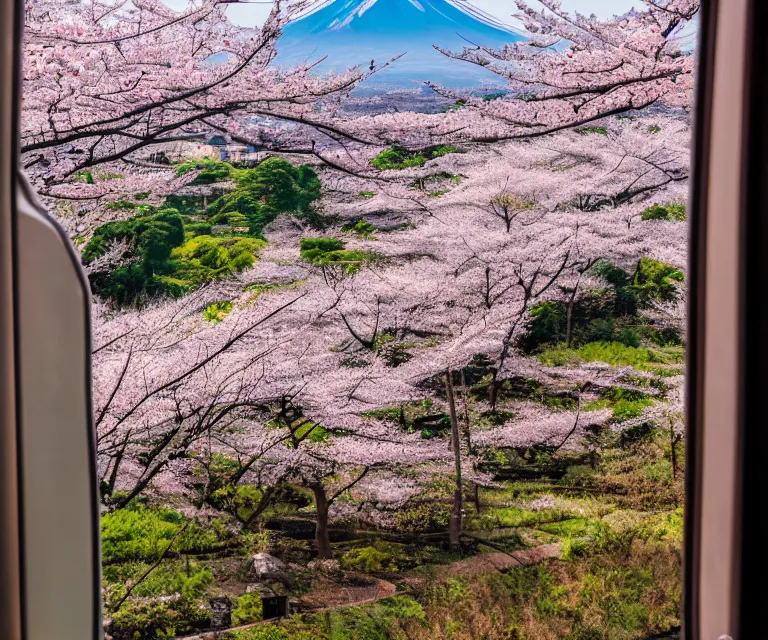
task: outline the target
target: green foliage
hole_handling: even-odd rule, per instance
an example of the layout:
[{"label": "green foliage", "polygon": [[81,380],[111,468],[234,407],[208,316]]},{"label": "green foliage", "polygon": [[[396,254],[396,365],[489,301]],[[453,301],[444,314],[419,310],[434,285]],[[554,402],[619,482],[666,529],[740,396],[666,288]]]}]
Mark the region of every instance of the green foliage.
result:
[{"label": "green foliage", "polygon": [[364,263],[373,260],[376,255],[357,250],[344,250],[345,243],[340,240],[327,237],[318,238],[303,238],[300,243],[300,257],[308,262],[317,266],[339,266],[345,273],[352,274],[357,272]]},{"label": "green foliage", "polygon": [[419,626],[425,625],[426,615],[424,608],[417,600],[408,596],[396,596],[391,598],[381,600],[375,603],[338,610],[331,615],[330,635],[333,640],[389,640],[393,638],[392,631],[395,624],[401,625],[410,623]]},{"label": "green foliage", "polygon": [[205,320],[215,325],[222,321],[227,314],[231,312],[233,306],[231,301],[223,301],[209,304],[203,311],[203,316]]},{"label": "green foliage", "polygon": [[[184,525],[186,521],[182,514],[170,509],[145,507],[139,504],[132,504],[125,508],[104,514],[101,519],[102,543],[102,559],[105,564],[134,560],[143,561],[156,560],[167,548],[170,542]],[[187,528],[177,539],[173,550],[180,553],[206,550],[218,546],[219,538],[215,531],[192,522],[188,524]]]},{"label": "green foliage", "polygon": [[[634,274],[629,274],[624,270],[605,261],[601,261],[594,265],[593,271],[606,282],[608,288],[588,290],[574,301],[571,313],[571,346],[575,348],[591,342],[616,342],[632,348],[640,348],[644,340],[663,346],[670,344],[679,344],[679,333],[673,329],[655,327],[639,314],[639,309],[652,306],[658,302],[669,302],[677,299],[679,283],[683,280],[683,273],[674,267],[644,256],[639,260]],[[559,301],[542,301],[531,307],[525,333],[518,340],[518,346],[528,354],[547,347],[556,347],[567,340],[568,316],[568,303]]]},{"label": "green foliage", "polygon": [[260,236],[265,226],[274,220],[282,213],[311,214],[311,204],[321,196],[321,187],[319,179],[313,170],[305,165],[297,167],[283,159],[273,157],[266,160],[253,169],[235,170],[231,173],[236,185],[234,190],[220,197],[209,206],[208,213],[213,224],[229,224],[233,226],[248,226],[250,235]]},{"label": "green foliage", "polygon": [[[311,203],[320,197],[321,185],[315,173],[309,166],[295,167],[285,160],[271,157],[254,169],[237,170],[227,163],[208,159],[195,160],[183,163],[176,169],[179,175],[196,170],[201,170],[196,182],[204,184],[232,178],[237,186],[234,190],[216,199],[205,212],[210,220],[190,222],[188,217],[199,213],[202,198],[171,196],[166,202],[177,205],[178,209],[167,206],[155,212],[153,208],[122,200],[112,203],[111,208],[135,211],[139,214],[125,221],[109,222],[99,227],[83,251],[83,262],[88,264],[105,253],[113,241],[127,241],[131,248],[125,264],[114,269],[90,274],[93,293],[111,299],[120,306],[139,303],[144,298],[164,293],[177,296],[201,284],[239,272],[251,266],[263,240],[232,235],[246,231],[253,236],[260,236],[264,226],[283,212],[293,212],[299,215],[312,216]],[[212,237],[213,226],[223,224],[233,227],[230,234]],[[356,255],[338,255],[335,260],[360,257]],[[139,199],[146,194],[136,194]]]},{"label": "green foliage", "polygon": [[370,573],[394,570],[398,569],[398,562],[403,556],[404,545],[377,540],[373,545],[349,550],[339,559],[339,565],[342,569]]},{"label": "green foliage", "polygon": [[561,554],[562,559],[568,561],[585,556],[588,550],[588,542],[582,540],[569,537],[562,541]]},{"label": "green foliage", "polygon": [[222,636],[222,640],[330,640],[329,636],[316,624],[305,623],[298,616],[291,619],[272,624],[259,625],[248,629],[228,632]]},{"label": "green foliage", "polygon": [[412,534],[429,533],[445,530],[448,524],[450,517],[450,509],[449,507],[436,500],[406,507],[397,512],[395,520],[397,530]]},{"label": "green foliage", "polygon": [[679,221],[685,221],[687,217],[685,203],[679,203],[673,202],[663,205],[657,204],[647,208],[641,214],[643,220],[656,220]]},{"label": "green foliage", "polygon": [[192,171],[201,170],[192,183],[198,185],[215,183],[223,181],[230,177],[233,170],[232,164],[210,158],[201,158],[201,159],[186,161],[179,165],[177,169],[177,175],[181,176]]},{"label": "green foliage", "polygon": [[681,349],[666,349],[658,350],[641,347],[630,347],[620,342],[590,342],[576,349],[568,349],[562,345],[545,351],[539,355],[539,361],[544,365],[550,367],[558,367],[568,364],[578,364],[582,362],[605,362],[614,366],[629,366],[648,371],[659,373],[660,368],[651,366],[656,363],[665,365],[682,363],[684,355]]},{"label": "green foliage", "polygon": [[376,227],[372,224],[363,219],[349,222],[343,225],[341,229],[344,232],[354,232],[359,236],[365,238],[370,238],[376,230]]},{"label": "green foliage", "polygon": [[83,182],[87,184],[94,184],[95,182],[91,171],[79,171],[75,176],[75,181],[79,182]]},{"label": "green foliage", "polygon": [[633,281],[633,289],[640,305],[650,305],[653,301],[666,302],[673,301],[678,296],[677,284],[683,281],[684,277],[681,271],[674,267],[648,257],[642,257],[639,262]]},{"label": "green foliage", "polygon": [[579,127],[574,129],[575,132],[583,135],[591,133],[599,134],[603,135],[607,135],[607,128],[600,126],[585,126],[583,127]]},{"label": "green foliage", "polygon": [[445,112],[456,111],[463,107],[467,101],[466,99],[460,98],[450,105],[446,105],[441,108],[441,112]]},{"label": "green foliage", "polygon": [[236,605],[231,612],[233,625],[245,624],[261,620],[263,615],[262,607],[261,594],[257,591],[238,596]]},{"label": "green foliage", "polygon": [[207,223],[189,223],[184,226],[185,235],[188,234],[192,236],[211,235],[212,233],[212,225]]},{"label": "green foliage", "polygon": [[370,164],[377,169],[382,170],[395,170],[422,166],[429,160],[446,155],[449,153],[460,153],[459,149],[450,145],[437,145],[418,150],[412,151],[398,145],[394,145],[388,149],[384,150],[371,160]]},{"label": "green foliage", "polygon": [[661,128],[659,125],[653,124],[648,127],[648,132],[652,134],[655,134],[661,132]]},{"label": "green foliage", "polygon": [[360,191],[358,195],[359,198],[364,199],[368,199],[374,197],[377,193],[373,191]]},{"label": "green foliage", "polygon": [[259,239],[242,237],[227,237],[197,236],[188,240],[181,246],[174,249],[171,253],[172,269],[168,277],[161,277],[160,281],[172,292],[176,287],[181,293],[201,284],[222,278],[250,267],[254,264],[256,255],[265,242]]},{"label": "green foliage", "polygon": [[91,274],[90,279],[94,293],[106,298],[111,298],[121,305],[133,303],[143,294],[153,294],[162,289],[156,279],[157,275],[169,273],[172,269],[169,261],[172,250],[184,241],[184,229],[183,220],[176,210],[165,208],[152,215],[138,215],[126,221],[109,222],[98,228],[83,251],[82,258],[86,265],[106,252],[111,242],[126,241],[132,246],[131,253],[138,261],[119,267],[111,272],[97,272]]}]

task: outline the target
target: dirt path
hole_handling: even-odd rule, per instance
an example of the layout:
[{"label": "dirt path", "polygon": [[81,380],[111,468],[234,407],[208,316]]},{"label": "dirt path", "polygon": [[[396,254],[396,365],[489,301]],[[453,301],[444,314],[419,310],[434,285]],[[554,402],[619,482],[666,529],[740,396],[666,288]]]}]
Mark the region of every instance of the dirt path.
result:
[{"label": "dirt path", "polygon": [[[309,606],[322,602],[325,606],[313,608],[305,613],[319,613],[372,603],[388,598],[407,593],[398,590],[393,584],[384,580],[374,579],[372,584],[357,586],[343,586],[336,584],[330,584],[322,591],[316,589],[302,597],[300,601],[302,605]],[[275,623],[275,618],[232,627],[224,630],[214,631],[207,631],[192,635],[178,636],[173,640],[217,640],[229,632],[243,630],[266,624]]]},{"label": "dirt path", "polygon": [[552,543],[510,553],[496,552],[482,554],[436,568],[437,574],[441,576],[456,575],[470,575],[482,573],[489,573],[495,571],[500,571],[514,567],[535,564],[549,558],[559,557],[561,547],[560,543]]},{"label": "dirt path", "polygon": [[[370,584],[343,586],[336,583],[321,584],[300,599],[301,604],[311,608],[311,613],[319,613],[372,603],[398,595],[405,595],[407,591],[398,591],[393,583],[375,578]],[[504,570],[517,566],[524,566],[538,563],[548,558],[558,557],[561,547],[560,543],[552,543],[510,553],[496,552],[481,554],[445,565],[436,567],[437,575],[443,577],[454,575],[470,575]],[[178,637],[173,640],[217,640],[229,631],[237,631],[275,622],[275,620],[265,620],[217,631],[208,631],[196,634]]]}]

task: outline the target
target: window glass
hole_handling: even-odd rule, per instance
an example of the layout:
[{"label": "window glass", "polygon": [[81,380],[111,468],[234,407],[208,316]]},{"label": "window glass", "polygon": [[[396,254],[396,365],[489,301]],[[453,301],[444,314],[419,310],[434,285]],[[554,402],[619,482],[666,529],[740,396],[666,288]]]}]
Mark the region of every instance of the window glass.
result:
[{"label": "window glass", "polygon": [[77,247],[93,293],[93,389],[101,504],[105,625],[114,639],[150,639],[225,629],[232,640],[311,639],[642,638],[679,630],[685,440],[682,404],[687,268],[687,199],[698,0],[612,1],[358,0],[300,3],[133,0],[28,0],[26,11],[21,161],[36,191]]}]

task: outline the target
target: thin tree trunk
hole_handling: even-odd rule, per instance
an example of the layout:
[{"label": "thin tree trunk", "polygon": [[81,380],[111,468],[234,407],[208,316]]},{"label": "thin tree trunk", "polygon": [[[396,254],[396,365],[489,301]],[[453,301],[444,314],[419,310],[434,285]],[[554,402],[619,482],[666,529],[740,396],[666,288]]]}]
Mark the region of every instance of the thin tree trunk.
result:
[{"label": "thin tree trunk", "polygon": [[566,319],[567,323],[566,332],[566,344],[567,348],[571,348],[572,338],[573,312],[575,304],[575,300],[577,295],[582,274],[581,271],[568,302]]},{"label": "thin tree trunk", "polygon": [[328,521],[329,503],[325,489],[320,482],[312,486],[316,509],[316,543],[318,558],[323,559],[332,559],[332,554],[328,529]]},{"label": "thin tree trunk", "polygon": [[672,419],[669,420],[670,428],[671,459],[673,479],[677,479],[677,471],[678,465],[676,447],[680,439],[679,435],[675,433],[674,428],[674,423]]},{"label": "thin tree trunk", "polygon": [[[474,454],[473,450],[471,438],[470,418],[467,397],[467,387],[464,369],[461,369],[461,376],[462,394],[464,413],[464,419],[465,437],[467,446],[467,450],[470,455]],[[479,497],[479,487],[477,483],[473,483],[473,499],[476,511],[479,515],[481,508]]]},{"label": "thin tree trunk", "polygon": [[490,409],[493,414],[496,410],[497,394],[497,380],[498,370],[495,368],[493,368],[491,381],[489,383],[488,392]]},{"label": "thin tree trunk", "polygon": [[453,447],[455,463],[456,483],[456,487],[454,493],[454,501],[449,526],[449,544],[452,549],[457,549],[460,544],[460,538],[462,526],[462,485],[461,462],[460,431],[456,410],[452,376],[452,372],[449,368],[446,375],[446,394],[448,402]]}]

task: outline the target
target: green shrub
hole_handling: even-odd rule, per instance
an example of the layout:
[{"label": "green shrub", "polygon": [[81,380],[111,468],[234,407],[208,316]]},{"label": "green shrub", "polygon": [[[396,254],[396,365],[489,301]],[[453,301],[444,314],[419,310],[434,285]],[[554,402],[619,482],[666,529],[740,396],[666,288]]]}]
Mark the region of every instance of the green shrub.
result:
[{"label": "green shrub", "polygon": [[212,303],[205,308],[203,312],[203,316],[205,320],[215,325],[222,321],[227,314],[231,312],[233,306],[231,301],[224,301],[220,302]]},{"label": "green shrub", "polygon": [[562,541],[561,554],[562,559],[568,561],[583,557],[588,553],[589,545],[587,541],[569,537]]},{"label": "green shrub", "polygon": [[[101,519],[102,545],[102,559],[105,564],[135,560],[142,561],[156,560],[167,548],[169,543],[187,521],[182,514],[171,509],[153,508],[132,504],[122,509],[104,514]],[[188,524],[186,529],[176,540],[174,550],[180,553],[206,550],[218,546],[219,538],[216,531],[193,522]]]},{"label": "green shrub", "polygon": [[212,235],[212,225],[207,223],[191,223],[184,225],[184,232],[190,234],[193,236],[208,235]]},{"label": "green shrub", "polygon": [[683,203],[673,203],[663,205],[657,204],[647,208],[641,214],[642,220],[655,220],[678,221],[685,221],[687,217],[686,210],[686,205]]},{"label": "green shrub", "polygon": [[278,623],[260,625],[247,629],[237,631],[227,632],[222,636],[222,640],[330,640],[329,636],[316,624],[305,623],[298,616],[291,619],[282,621]]},{"label": "green shrub", "polygon": [[231,174],[236,186],[234,190],[221,196],[208,207],[207,213],[213,224],[229,224],[235,226],[249,226],[249,235],[260,236],[265,226],[276,219],[280,214],[289,212],[304,215],[312,215],[312,203],[321,197],[321,184],[314,170],[306,165],[296,167],[286,160],[274,157],[266,160],[253,169],[232,170]]},{"label": "green shrub", "polygon": [[646,370],[652,369],[651,363],[668,364],[673,364],[681,361],[683,354],[681,350],[674,349],[654,350],[642,347],[628,346],[617,341],[610,342],[602,341],[587,343],[576,349],[568,349],[562,345],[544,351],[538,356],[541,363],[547,366],[562,366],[568,364],[577,364],[581,362],[601,361],[614,366],[633,366]]},{"label": "green shrub", "polygon": [[347,223],[340,228],[344,232],[353,232],[362,237],[367,238],[371,237],[376,230],[376,227],[372,224],[362,219],[356,221]]},{"label": "green shrub", "polygon": [[232,165],[226,162],[209,158],[202,158],[184,162],[177,167],[177,175],[181,176],[192,171],[201,170],[192,183],[198,185],[215,183],[223,181],[230,177],[233,169]]},{"label": "green shrub", "polygon": [[684,277],[681,271],[675,267],[647,257],[642,257],[639,262],[633,281],[633,289],[640,305],[650,305],[653,301],[668,302],[675,300],[678,295],[678,284],[683,281]]},{"label": "green shrub", "polygon": [[370,162],[371,165],[380,170],[395,170],[422,166],[429,160],[446,155],[449,153],[460,153],[459,149],[450,145],[438,145],[429,147],[419,150],[412,151],[398,145],[395,145],[390,148],[382,151],[374,158]]},{"label": "green shrub", "polygon": [[232,236],[197,236],[188,240],[181,246],[171,252],[172,270],[169,278],[160,278],[161,282],[169,286],[176,284],[183,291],[210,281],[222,278],[250,267],[255,261],[255,255],[266,243],[260,239]]},{"label": "green shrub", "polygon": [[354,274],[359,270],[362,264],[375,258],[374,254],[356,250],[345,250],[343,241],[333,238],[321,237],[319,238],[303,238],[300,243],[300,254],[301,258],[317,266],[339,266],[345,273]]},{"label": "green shrub", "polygon": [[450,518],[450,507],[435,500],[430,502],[412,506],[406,507],[397,512],[395,517],[396,529],[411,534],[430,533],[444,530],[447,526]]},{"label": "green shrub", "polygon": [[603,135],[607,135],[607,128],[600,126],[585,126],[574,129],[575,132],[583,135],[591,133],[599,134]]},{"label": "green shrub", "polygon": [[398,569],[398,562],[403,556],[404,545],[380,541],[376,541],[372,546],[352,549],[346,552],[339,560],[339,566],[343,569],[368,573],[394,570]]},{"label": "green shrub", "polygon": [[238,597],[237,602],[231,613],[233,625],[245,624],[261,620],[263,615],[262,607],[261,594],[256,591]]}]

